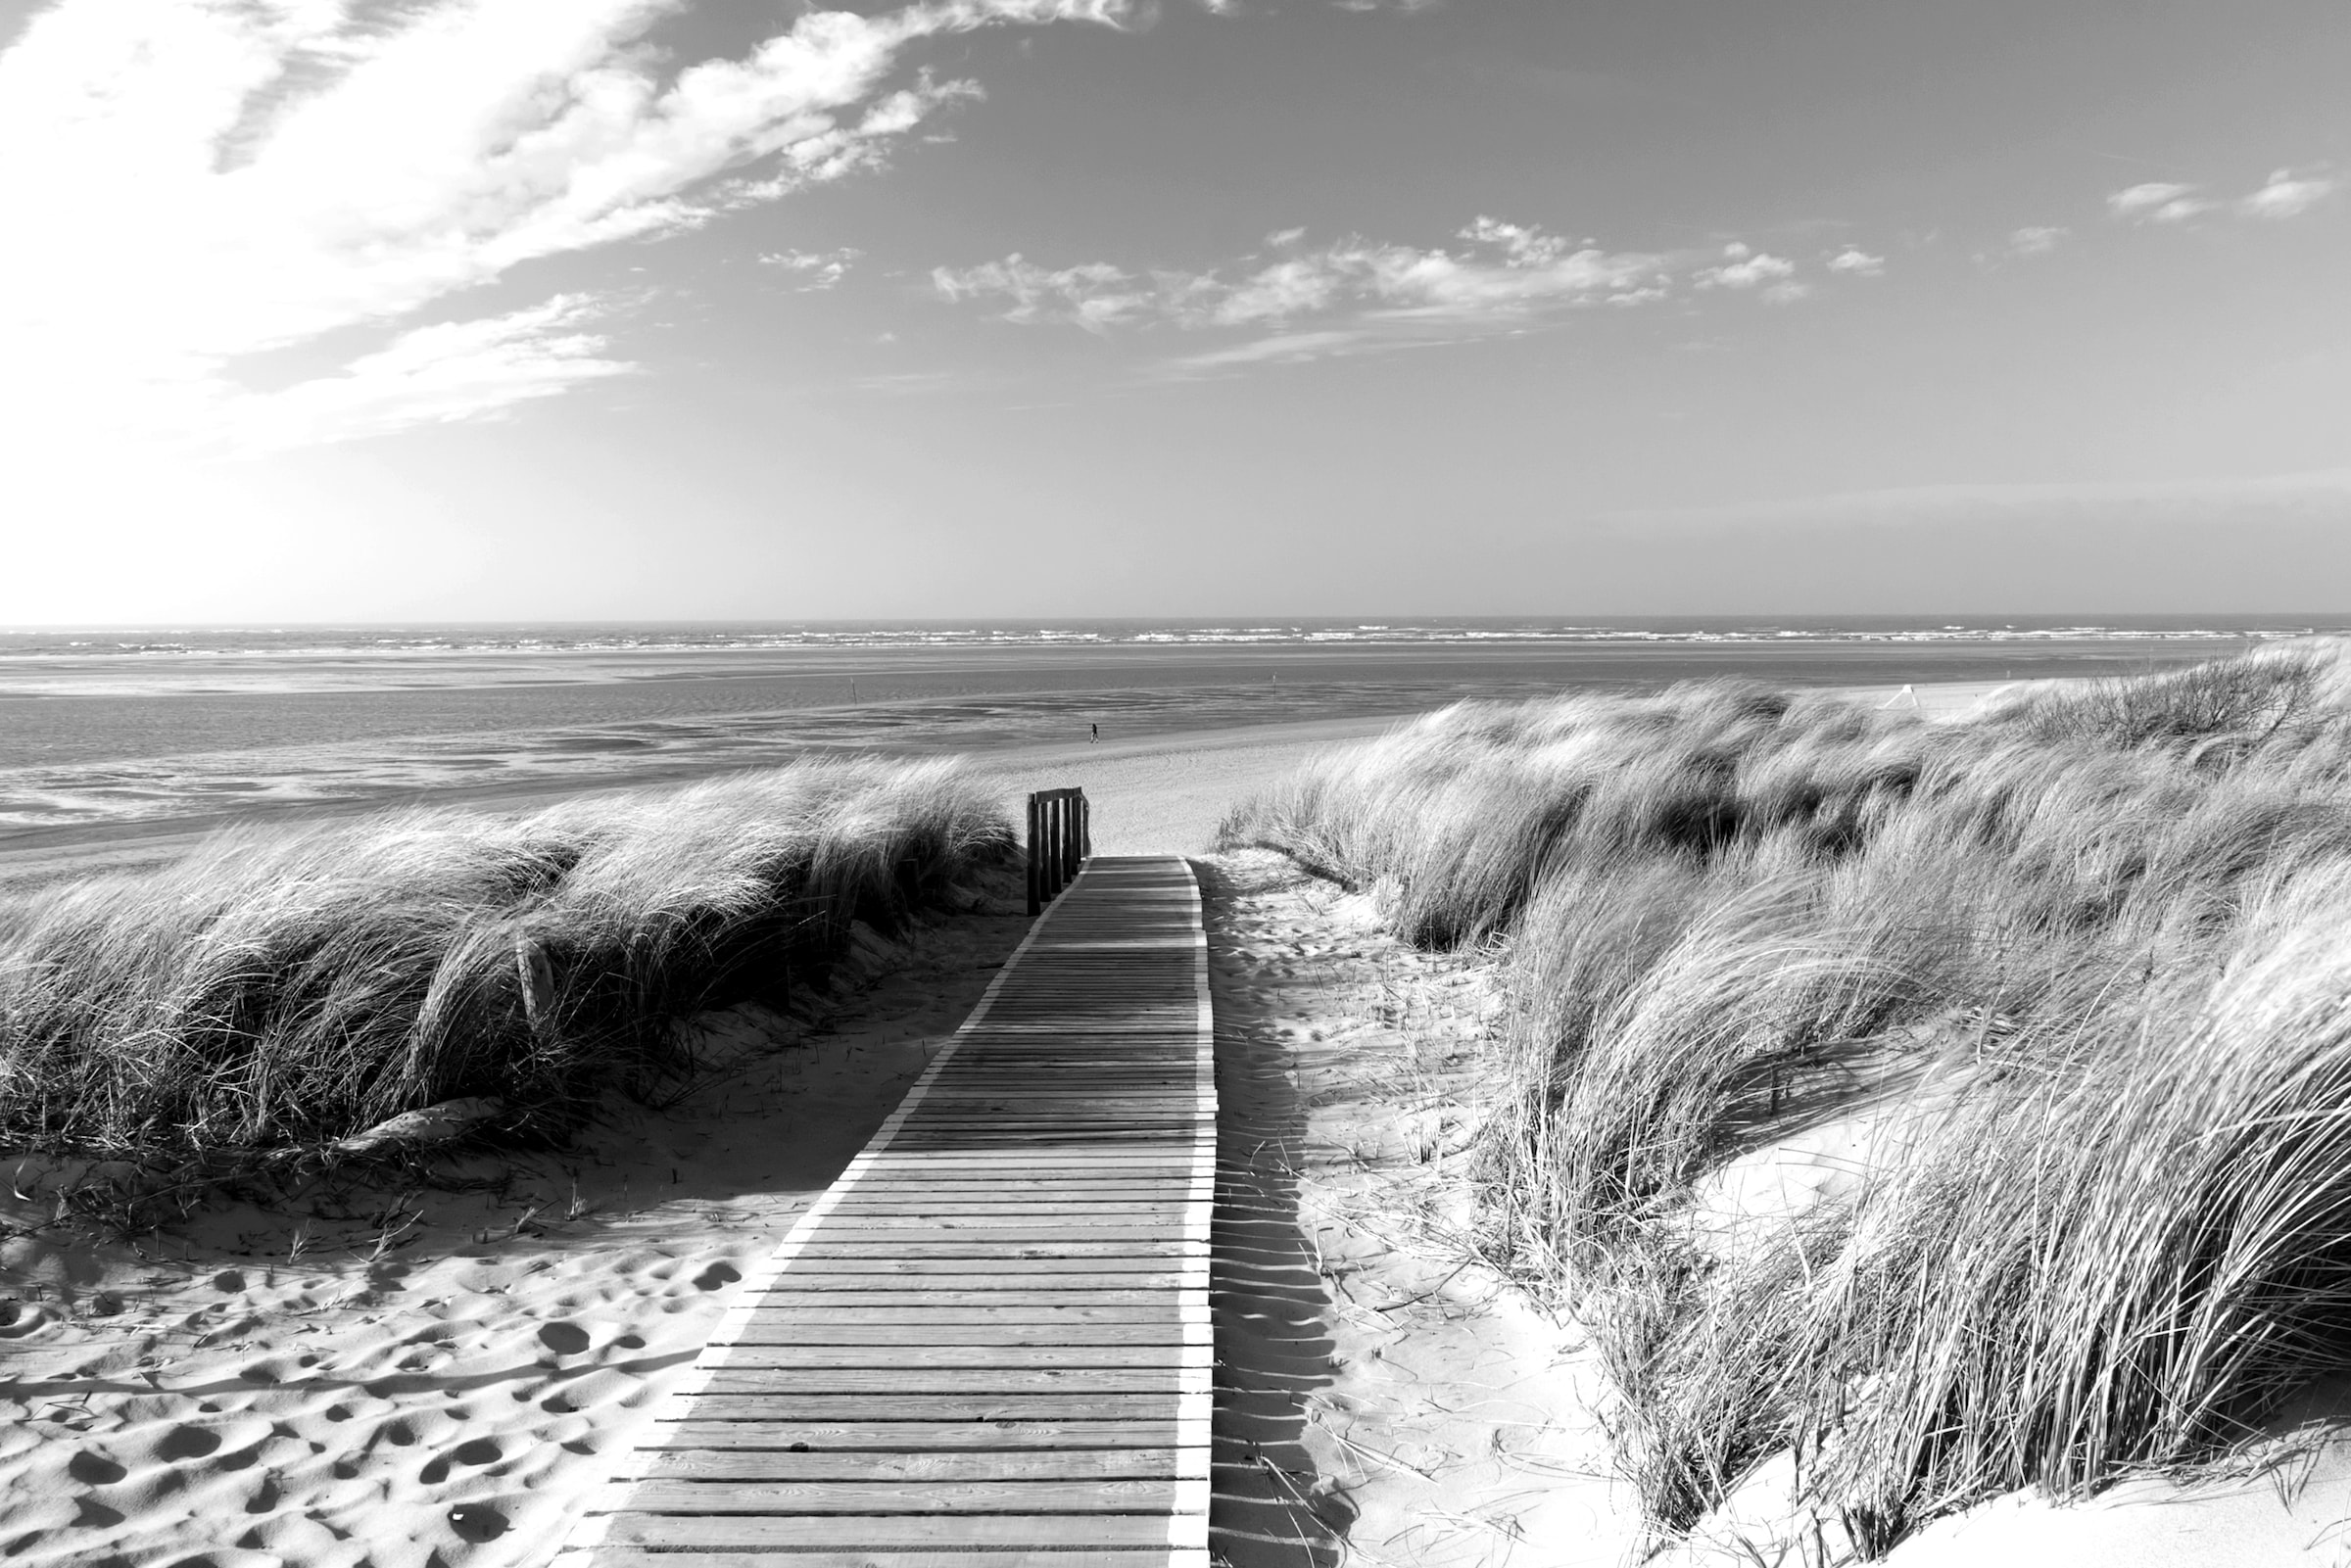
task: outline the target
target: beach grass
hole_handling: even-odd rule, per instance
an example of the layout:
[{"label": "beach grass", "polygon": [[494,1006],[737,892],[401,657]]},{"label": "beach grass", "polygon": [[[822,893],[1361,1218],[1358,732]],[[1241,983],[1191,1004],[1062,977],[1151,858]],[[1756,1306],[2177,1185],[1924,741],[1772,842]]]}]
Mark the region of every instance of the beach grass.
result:
[{"label": "beach grass", "polygon": [[88,879],[0,902],[0,1143],[14,1149],[197,1160],[330,1144],[420,1108],[469,1098],[498,1104],[498,1131],[527,1138],[560,1136],[609,1089],[648,1094],[696,1068],[672,1022],[705,1007],[748,999],[782,1000],[787,983],[821,981],[859,922],[887,929],[940,902],[956,879],[1009,855],[1010,831],[990,793],[950,765],[823,762],[739,775],[681,788],[583,796],[520,818],[451,809],[399,810],[327,826],[228,828],[157,872]]},{"label": "beach grass", "polygon": [[[1224,844],[1269,846],[1377,897],[1398,932],[1428,945],[1482,944],[1508,983],[1507,1096],[1486,1139],[1486,1241],[1494,1259],[1576,1303],[1618,1388],[1618,1456],[1660,1531],[1695,1525],[1763,1460],[1794,1450],[1808,1505],[1873,1555],[1937,1514],[2028,1484],[2076,1495],[2136,1467],[2189,1464],[2226,1452],[2300,1388],[2351,1364],[2351,691],[2345,647],[2306,641],[2182,671],[2021,689],[1944,724],[1827,695],[1715,682],[1635,696],[1454,707],[1319,762],[1227,819]],[[1848,1180],[1727,1229],[1703,1219],[1728,1171],[1811,1131],[1846,1127],[1870,1154]]]}]

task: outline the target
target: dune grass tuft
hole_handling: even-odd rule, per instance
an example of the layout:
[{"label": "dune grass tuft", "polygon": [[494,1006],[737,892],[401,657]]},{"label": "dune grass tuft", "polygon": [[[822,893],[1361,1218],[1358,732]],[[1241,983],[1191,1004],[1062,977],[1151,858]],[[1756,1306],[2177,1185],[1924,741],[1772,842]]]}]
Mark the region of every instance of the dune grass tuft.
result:
[{"label": "dune grass tuft", "polygon": [[858,920],[888,927],[936,900],[947,882],[1007,849],[1011,834],[987,793],[947,765],[805,764],[675,789],[580,798],[517,820],[456,810],[408,810],[321,828],[230,828],[165,870],[74,882],[0,904],[0,1142],[14,1148],[185,1158],[312,1145],[348,1136],[410,1109],[475,1095],[504,1102],[509,1131],[547,1134],[571,1126],[607,1086],[643,1088],[690,1068],[670,1036],[673,1018],[778,986],[788,970],[821,973]]},{"label": "dune grass tuft", "polygon": [[[1660,1529],[1694,1525],[1763,1459],[1795,1449],[1812,1505],[1874,1553],[1939,1512],[2031,1483],[2075,1494],[2131,1469],[2216,1456],[2310,1381],[2351,1365],[2351,654],[2314,640],[2182,671],[2019,690],[1950,723],[1739,684],[1687,685],[1658,695],[1454,707],[1319,763],[1226,820],[1223,842],[1271,846],[1378,896],[1399,932],[1428,944],[1486,943],[1508,979],[1510,1097],[1489,1134],[1490,1241],[1498,1257],[1578,1301],[1622,1397],[1619,1454]],[[1754,1215],[1724,1240],[1696,1219],[1735,1163],[1814,1128],[1875,1129],[1867,1167],[1808,1205]]]}]

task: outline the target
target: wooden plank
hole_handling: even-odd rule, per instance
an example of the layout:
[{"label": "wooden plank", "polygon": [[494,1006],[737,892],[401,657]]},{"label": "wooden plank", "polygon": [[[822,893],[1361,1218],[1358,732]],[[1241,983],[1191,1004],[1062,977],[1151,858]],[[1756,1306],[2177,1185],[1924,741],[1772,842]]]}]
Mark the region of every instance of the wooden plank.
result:
[{"label": "wooden plank", "polygon": [[938,1365],[927,1362],[882,1368],[772,1369],[742,1365],[731,1357],[706,1372],[705,1397],[769,1394],[798,1399],[875,1395],[963,1399],[1000,1396],[1107,1398],[1112,1396],[1176,1394],[1208,1388],[1210,1367],[1171,1365],[1119,1368],[1055,1366],[1014,1368]]},{"label": "wooden plank", "polygon": [[908,1452],[821,1452],[663,1449],[647,1452],[633,1471],[635,1479],[682,1479],[740,1482],[864,1482],[892,1481],[987,1482],[1027,1480],[1162,1480],[1194,1479],[1208,1475],[1205,1450],[1165,1446],[1105,1449],[941,1450]]},{"label": "wooden plank", "polygon": [[737,1341],[717,1364],[732,1369],[965,1368],[1064,1368],[1083,1370],[1118,1368],[1175,1368],[1194,1364],[1197,1348],[1175,1344],[1068,1346],[1058,1345],[888,1344],[873,1346],[744,1345]]},{"label": "wooden plank", "polygon": [[625,1513],[610,1516],[605,1539],[613,1544],[670,1549],[701,1547],[849,1547],[861,1550],[1010,1547],[1087,1547],[1161,1548],[1189,1542],[1170,1542],[1183,1522],[1162,1514],[991,1515],[948,1516],[859,1516],[749,1518],[701,1518]]},{"label": "wooden plank", "polygon": [[[792,1551],[788,1568],[1213,1568],[1206,1546],[1194,1548],[993,1548],[983,1553],[952,1551]],[[592,1560],[601,1568],[779,1568],[773,1551],[696,1548],[657,1550],[616,1546],[590,1556],[575,1552],[555,1560],[560,1568],[575,1568]]]},{"label": "wooden plank", "polygon": [[971,1289],[831,1289],[803,1287],[795,1283],[765,1292],[760,1304],[763,1308],[798,1307],[856,1312],[875,1307],[1043,1307],[1081,1305],[1092,1307],[1148,1306],[1175,1300],[1175,1286],[1159,1290],[1072,1285],[1062,1290],[1031,1289],[981,1290]]},{"label": "wooden plank", "polygon": [[844,1237],[828,1232],[822,1244],[812,1244],[800,1251],[799,1260],[852,1260],[870,1259],[953,1259],[1077,1262],[1084,1260],[1150,1259],[1161,1267],[1171,1266],[1170,1259],[1208,1257],[1206,1242],[1182,1239],[1165,1240],[1146,1235],[1107,1241],[1041,1236],[1034,1232],[963,1234],[960,1238],[917,1231],[918,1240],[905,1240],[899,1232],[856,1232]]},{"label": "wooden plank", "polygon": [[1183,1396],[1176,1393],[1140,1393],[1121,1395],[1042,1394],[967,1395],[877,1394],[801,1395],[787,1391],[755,1394],[702,1394],[696,1397],[692,1407],[695,1419],[839,1422],[934,1422],[1128,1421],[1176,1420],[1183,1414]]},{"label": "wooden plank", "polygon": [[1075,1352],[1090,1347],[1209,1346],[1209,1324],[1176,1321],[1173,1316],[1146,1322],[1054,1320],[1043,1322],[1001,1321],[978,1323],[950,1317],[915,1323],[844,1321],[828,1314],[776,1323],[752,1323],[712,1344],[730,1347],[804,1347],[814,1350],[894,1346],[924,1349],[966,1347],[1017,1350],[1040,1347],[1066,1347]]},{"label": "wooden plank", "polygon": [[662,1477],[634,1483],[623,1496],[590,1498],[589,1510],[604,1511],[696,1517],[864,1514],[1169,1514],[1197,1494],[1200,1507],[1206,1504],[1205,1489],[1189,1487],[1172,1477],[1138,1479],[1087,1478],[959,1480],[930,1477],[902,1481],[876,1479],[809,1483],[768,1480],[742,1482]]},{"label": "wooden plank", "polygon": [[1124,1449],[1173,1449],[1181,1430],[1174,1419],[1062,1418],[944,1422],[824,1420],[786,1421],[755,1417],[720,1421],[699,1414],[660,1427],[668,1451],[774,1451],[847,1452],[934,1450],[1010,1452]]},{"label": "wooden plank", "polygon": [[[860,1307],[850,1320],[870,1324],[1012,1324],[1070,1328],[1088,1323],[1173,1327],[1193,1319],[1206,1321],[1205,1308],[1195,1314],[1180,1293],[1162,1293],[1156,1300],[1143,1304],[1108,1305],[1086,1299],[950,1307],[917,1293],[907,1305]],[[840,1321],[843,1316],[839,1300],[830,1296],[781,1305],[763,1295],[742,1320],[745,1324],[792,1325],[816,1321]]]},{"label": "wooden plank", "polygon": [[936,1201],[911,1197],[900,1201],[878,1200],[870,1204],[844,1205],[834,1212],[863,1223],[893,1217],[922,1218],[941,1221],[1006,1219],[1036,1223],[1082,1225],[1091,1222],[1108,1225],[1146,1222],[1172,1229],[1180,1222],[1197,1200],[1122,1204],[1108,1197],[1095,1204],[1063,1199],[1025,1205],[1006,1200]]},{"label": "wooden plank", "polygon": [[1126,1289],[1177,1288],[1208,1269],[1204,1255],[1190,1267],[1183,1259],[1100,1257],[1073,1258],[890,1258],[823,1256],[799,1259],[792,1276],[796,1289],[882,1289],[882,1281],[917,1279],[943,1289],[1074,1289],[1103,1286]]},{"label": "wooden plank", "polygon": [[1062,1220],[1045,1221],[1024,1213],[953,1215],[942,1217],[881,1213],[849,1217],[838,1227],[826,1226],[822,1237],[833,1237],[837,1245],[880,1246],[887,1237],[907,1237],[906,1246],[918,1246],[927,1238],[938,1246],[983,1246],[996,1240],[1007,1246],[1022,1246],[1051,1239],[1070,1239],[1071,1246],[1121,1246],[1128,1241],[1153,1241],[1170,1233],[1165,1225],[1126,1225],[1110,1215],[1096,1215],[1084,1225],[1070,1225]]}]

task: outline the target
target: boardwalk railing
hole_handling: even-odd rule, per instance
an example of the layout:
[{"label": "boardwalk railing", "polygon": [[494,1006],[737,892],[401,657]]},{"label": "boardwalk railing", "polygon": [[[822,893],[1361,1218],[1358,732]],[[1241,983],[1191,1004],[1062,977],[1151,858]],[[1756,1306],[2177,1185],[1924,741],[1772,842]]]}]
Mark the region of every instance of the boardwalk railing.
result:
[{"label": "boardwalk railing", "polygon": [[1207,1298],[1217,1141],[1212,1020],[1198,884],[1180,858],[1097,858],[1042,920],[880,1131],[762,1265],[749,1271],[690,1379],[586,1509],[558,1568],[1208,1568],[1213,1342]]},{"label": "boardwalk railing", "polygon": [[1039,914],[1077,876],[1092,853],[1090,838],[1090,807],[1081,788],[1072,787],[1032,792],[1028,801],[1028,909],[1032,918]]}]

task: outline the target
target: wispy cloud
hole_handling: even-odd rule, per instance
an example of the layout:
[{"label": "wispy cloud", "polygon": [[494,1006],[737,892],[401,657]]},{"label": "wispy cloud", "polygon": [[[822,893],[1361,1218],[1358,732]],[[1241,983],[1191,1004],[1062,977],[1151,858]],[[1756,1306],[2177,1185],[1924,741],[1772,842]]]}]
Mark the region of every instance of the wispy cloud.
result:
[{"label": "wispy cloud", "polygon": [[838,286],[863,253],[855,247],[842,247],[827,252],[805,252],[794,250],[760,254],[757,259],[761,264],[777,268],[795,280],[792,286],[798,292],[822,292]]},{"label": "wispy cloud", "polygon": [[1796,263],[1784,258],[1757,251],[1739,241],[1725,246],[1721,262],[1697,270],[1692,281],[1701,289],[1753,290],[1772,303],[1792,303],[1810,293],[1807,285],[1795,281]]},{"label": "wispy cloud", "polygon": [[[1303,229],[1269,235],[1267,250],[1223,268],[1136,270],[1102,261],[1048,268],[1018,255],[969,267],[934,269],[933,288],[946,302],[999,304],[998,318],[1025,325],[1070,325],[1102,335],[1128,328],[1244,329],[1271,333],[1257,341],[1186,355],[1170,363],[1195,370],[1310,358],[1416,342],[1477,337],[1515,330],[1559,313],[1603,306],[1633,307],[1658,303],[1685,289],[1751,291],[1776,304],[1808,294],[1796,262],[1736,242],[1707,256],[1613,250],[1514,222],[1481,215],[1458,233],[1450,246],[1426,248],[1349,238],[1319,247],[1305,246]],[[1853,248],[1832,268],[1843,275],[1874,275],[1884,261]]]},{"label": "wispy cloud", "polygon": [[2154,181],[2136,184],[2110,194],[2106,201],[2110,213],[2117,217],[2136,221],[2177,222],[2209,211],[2214,204],[2193,194],[2197,187],[2182,183]]},{"label": "wispy cloud", "polygon": [[628,373],[636,367],[604,356],[605,338],[580,329],[597,315],[593,304],[581,296],[559,296],[538,307],[498,316],[423,327],[402,334],[384,349],[358,358],[337,375],[312,379],[272,394],[240,394],[220,403],[216,429],[221,447],[245,454],[357,439],[428,423],[452,423],[501,414],[521,403],[558,394],[583,383]]},{"label": "wispy cloud", "polygon": [[2336,194],[2342,182],[2321,171],[2279,168],[2273,171],[2261,187],[2240,198],[2229,200],[2203,194],[2198,186],[2173,182],[2146,182],[2114,192],[2107,199],[2108,210],[2116,217],[2138,222],[2175,223],[2214,214],[2263,220],[2284,220],[2300,216]]},{"label": "wispy cloud", "polygon": [[[144,413],[167,427],[217,428],[214,413],[240,401],[239,359],[360,326],[385,330],[533,261],[693,228],[722,214],[876,166],[936,112],[978,91],[971,83],[898,74],[918,39],[1002,23],[1128,22],[1132,0],[932,0],[874,15],[813,10],[740,57],[673,63],[647,47],[648,32],[686,0],[421,0],[365,16],[339,0],[182,6],[66,0],[37,16],[0,59],[0,210],[10,214],[11,242],[0,250],[0,415],[21,429]],[[576,363],[578,300],[401,336],[306,396],[321,407],[401,370],[404,359],[475,332],[513,365]],[[553,373],[482,375],[465,399],[384,402],[369,423],[395,429],[397,406],[433,420],[490,411],[498,386],[528,399],[579,380]]]},{"label": "wispy cloud", "polygon": [[2237,205],[2237,211],[2248,217],[2280,220],[2299,216],[2336,193],[2341,181],[2314,173],[2299,173],[2287,167],[2273,171],[2262,187],[2244,198]]},{"label": "wispy cloud", "polygon": [[1884,274],[1886,267],[1886,257],[1872,254],[1853,246],[1848,246],[1826,261],[1825,265],[1830,272],[1844,275],[1863,277],[1876,277]]},{"label": "wispy cloud", "polygon": [[1374,334],[1362,328],[1284,332],[1219,349],[1178,356],[1167,362],[1166,369],[1177,374],[1199,374],[1243,368],[1263,364],[1299,362],[1360,351],[1379,341]]},{"label": "wispy cloud", "polygon": [[993,297],[1008,302],[1001,318],[1023,324],[1063,323],[1098,332],[1159,310],[1159,297],[1148,283],[1109,263],[1083,263],[1054,270],[1039,266],[1016,253],[1001,260],[962,269],[935,268],[933,286],[943,299],[954,302]]},{"label": "wispy cloud", "polygon": [[2016,228],[2007,238],[2007,251],[2012,257],[2028,259],[2048,255],[2057,249],[2069,235],[2070,230],[2061,226],[2035,225]]}]

